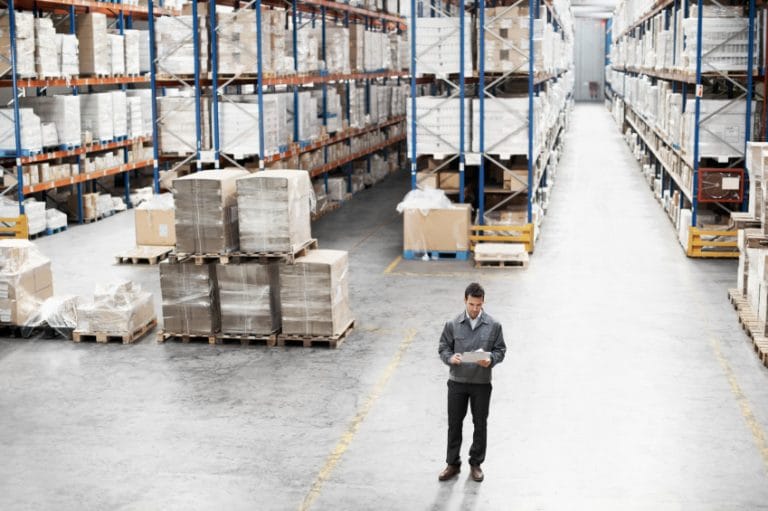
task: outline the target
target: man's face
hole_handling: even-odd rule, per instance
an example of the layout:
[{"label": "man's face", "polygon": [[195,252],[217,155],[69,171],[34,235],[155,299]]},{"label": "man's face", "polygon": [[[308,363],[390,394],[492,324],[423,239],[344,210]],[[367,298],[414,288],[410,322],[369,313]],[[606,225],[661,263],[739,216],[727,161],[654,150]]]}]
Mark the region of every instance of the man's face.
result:
[{"label": "man's face", "polygon": [[467,296],[465,300],[467,315],[473,320],[477,318],[482,309],[485,298],[479,297]]}]

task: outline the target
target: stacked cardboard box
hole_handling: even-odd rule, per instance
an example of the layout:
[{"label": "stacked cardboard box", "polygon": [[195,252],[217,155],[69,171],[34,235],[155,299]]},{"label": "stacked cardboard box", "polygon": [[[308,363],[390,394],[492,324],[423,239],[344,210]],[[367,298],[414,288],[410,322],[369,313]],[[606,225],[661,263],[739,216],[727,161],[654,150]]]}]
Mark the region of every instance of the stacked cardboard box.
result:
[{"label": "stacked cardboard box", "polygon": [[124,72],[128,75],[138,75],[141,71],[141,44],[142,32],[138,30],[124,30]]},{"label": "stacked cardboard box", "polygon": [[79,73],[86,75],[109,75],[111,71],[111,44],[108,36],[106,15],[101,13],[89,13],[78,15],[76,24],[79,47]]},{"label": "stacked cardboard box", "polygon": [[[158,116],[162,121],[158,123],[160,152],[167,153],[189,154],[196,151],[196,119],[195,98],[182,96],[166,96],[157,98]],[[200,108],[203,119],[201,123],[202,129],[202,150],[210,147],[209,99],[203,96]]]},{"label": "stacked cardboard box", "polygon": [[[419,17],[416,21],[416,54],[419,62],[416,67],[417,75],[433,74],[441,76],[460,72],[461,68],[461,49],[459,37],[460,26],[458,17],[442,17],[438,18],[426,17]],[[472,30],[470,17],[466,17],[464,31],[464,72],[469,76],[472,72],[472,57],[471,52]]]},{"label": "stacked cardboard box", "polygon": [[123,35],[108,33],[109,51],[109,66],[110,74],[114,76],[123,75],[125,74],[125,48]]},{"label": "stacked cardboard box", "polygon": [[403,210],[404,220],[404,250],[416,253],[427,253],[432,251],[451,252],[465,252],[469,250],[469,230],[471,223],[471,206],[467,204],[454,204],[447,207],[438,207],[427,209],[419,207],[407,207]]},{"label": "stacked cardboard box", "polygon": [[[127,97],[135,97],[140,99],[141,109],[142,128],[141,133],[142,136],[150,136],[153,130],[152,128],[153,124],[152,119],[152,92],[148,89],[138,89],[136,90],[130,90],[126,91]],[[158,107],[162,103],[158,100]]]},{"label": "stacked cardboard box", "polygon": [[281,265],[280,270],[280,296],[282,315],[282,330],[284,334],[315,336],[334,336],[343,334],[353,319],[349,304],[348,277],[348,255],[346,251],[328,250],[312,250],[305,256],[297,258],[294,265]]},{"label": "stacked cardboard box", "polygon": [[[219,45],[218,49],[219,53],[218,67],[219,73],[236,75],[245,73],[249,74],[257,72],[256,10],[252,9],[241,9],[235,12],[227,13],[223,12],[217,14],[217,20],[220,28],[217,33]],[[262,58],[268,61],[269,53],[268,48],[264,48],[267,37],[262,40]]]},{"label": "stacked cardboard box", "polygon": [[[112,117],[121,115],[117,112],[113,112],[114,107],[113,102],[113,94],[110,92],[101,93],[85,94],[80,96],[81,116],[82,130],[90,133],[93,141],[111,141],[115,135],[114,131],[116,124]],[[125,114],[123,113],[122,119],[125,120]],[[117,127],[122,127],[118,121]]]},{"label": "stacked cardboard box", "polygon": [[188,15],[180,16],[162,16],[155,22],[157,54],[157,73],[163,75],[189,75],[194,74],[195,60],[199,61],[201,73],[208,73],[208,35],[207,20],[205,16],[198,15],[199,54],[195,57],[193,34],[193,17]]},{"label": "stacked cardboard box", "polygon": [[326,28],[326,67],[329,73],[350,73],[350,31],[348,28],[339,26],[330,26]]},{"label": "stacked cardboard box", "polygon": [[156,319],[152,293],[143,291],[140,285],[125,280],[96,285],[92,303],[82,303],[77,305],[77,323],[76,332],[83,333],[104,333],[116,335],[130,335],[149,324]]},{"label": "stacked cardboard box", "polygon": [[[218,107],[220,123],[221,151],[239,156],[256,155],[264,156],[274,154],[279,151],[281,130],[271,129],[267,127],[270,123],[265,121],[264,140],[264,148],[260,148],[259,128],[259,112],[258,97],[254,95],[230,96],[228,101],[221,102]],[[267,94],[262,96],[264,119],[278,119],[279,103],[278,94]]]},{"label": "stacked cardboard box", "polygon": [[24,326],[35,317],[42,302],[53,295],[53,285],[50,261],[28,240],[7,240],[0,240],[0,322],[8,324]]},{"label": "stacked cardboard box", "polygon": [[198,172],[173,181],[176,210],[176,248],[179,252],[197,254],[213,254],[230,252],[238,249],[238,221],[236,191],[236,179],[247,176],[249,172],[236,169],[224,169]]},{"label": "stacked cardboard box", "polygon": [[[17,73],[18,77],[34,77],[36,73],[35,58],[35,30],[34,13],[25,11],[15,11],[15,18],[16,57]],[[10,33],[9,17],[7,10],[0,10],[0,76],[11,75],[12,51]]]},{"label": "stacked cardboard box", "polygon": [[127,99],[125,91],[119,90],[110,91],[112,106],[111,114],[112,114],[113,134],[114,138],[127,136],[128,132],[127,111]]},{"label": "stacked cardboard box", "polygon": [[126,97],[127,115],[127,134],[128,138],[133,139],[143,136],[145,133],[145,129],[143,119],[143,111],[141,98],[137,96]]},{"label": "stacked cardboard box", "polygon": [[51,18],[35,18],[35,32],[36,38],[35,53],[36,71],[38,78],[58,77],[61,75],[57,50],[56,32]]},{"label": "stacked cardboard box", "polygon": [[239,235],[241,252],[286,252],[293,253],[311,240],[310,215],[311,185],[309,174],[302,170],[276,170],[265,172],[261,172],[237,180],[237,204],[239,220]]},{"label": "stacked cardboard box", "polygon": [[193,264],[172,264],[164,262],[159,265],[164,327],[165,332],[178,334],[209,335],[220,331],[221,323],[218,298],[216,273],[214,264],[197,265]]},{"label": "stacked cardboard box", "polygon": [[263,45],[268,46],[269,50],[268,55],[263,55],[262,57],[264,64],[263,72],[270,72],[280,74],[284,74],[293,71],[293,65],[289,66],[289,62],[286,58],[286,28],[285,21],[286,11],[270,10],[262,10],[262,25],[265,29],[263,33]]},{"label": "stacked cardboard box", "polygon": [[250,263],[222,265],[217,265],[216,269],[221,315],[221,331],[226,334],[254,334],[261,335],[274,333],[280,329],[281,321],[281,311],[279,291],[279,270],[277,262],[264,264]]},{"label": "stacked cardboard box", "polygon": [[60,71],[60,76],[67,78],[79,75],[80,71],[79,66],[79,43],[76,34],[55,34],[58,63]]},{"label": "stacked cardboard box", "polygon": [[[459,112],[461,104],[459,98],[419,97],[416,100],[416,116],[419,121],[416,126],[417,132],[417,148],[418,154],[449,154],[459,152],[460,144],[460,117]],[[470,151],[470,122],[471,116],[469,99],[465,99],[464,151]],[[407,125],[408,133],[408,153],[412,151],[411,120],[412,112],[410,107],[407,111],[408,119]]]},{"label": "stacked cardboard box", "polygon": [[[19,108],[21,138],[20,142],[22,151],[41,152],[43,145],[40,119],[31,108]],[[13,108],[2,108],[0,111],[0,150],[14,152],[16,148],[14,111]]]},{"label": "stacked cardboard box", "polygon": [[81,124],[80,95],[53,95],[21,98],[21,106],[31,107],[42,123],[54,123],[57,134],[58,143],[77,146],[81,144],[81,135],[80,128]]},{"label": "stacked cardboard box", "polygon": [[151,72],[150,43],[150,35],[148,30],[139,30],[139,72],[143,74]]}]

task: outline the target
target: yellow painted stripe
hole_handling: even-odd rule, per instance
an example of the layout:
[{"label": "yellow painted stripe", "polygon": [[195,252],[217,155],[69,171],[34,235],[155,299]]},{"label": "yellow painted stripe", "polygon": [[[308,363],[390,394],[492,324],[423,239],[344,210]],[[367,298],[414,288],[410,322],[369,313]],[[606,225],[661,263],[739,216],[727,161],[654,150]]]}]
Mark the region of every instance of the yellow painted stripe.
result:
[{"label": "yellow painted stripe", "polygon": [[348,426],[316,477],[314,483],[300,506],[298,511],[305,511],[309,510],[320,494],[324,484],[330,477],[333,471],[352,442],[359,430],[362,423],[383,391],[391,377],[399,365],[405,352],[415,338],[416,330],[411,328],[401,342],[397,351],[363,404]]},{"label": "yellow painted stripe", "polygon": [[720,347],[720,343],[714,336],[711,340],[711,345],[717,359],[726,375],[728,381],[732,392],[740,408],[743,417],[752,433],[753,439],[762,457],[766,473],[768,476],[768,442],[766,434],[754,414],[751,408],[750,402],[744,394],[737,380],[735,373],[723,354]]},{"label": "yellow painted stripe", "polygon": [[385,269],[384,274],[388,274],[392,272],[402,260],[402,256],[398,256],[388,265],[389,266]]}]

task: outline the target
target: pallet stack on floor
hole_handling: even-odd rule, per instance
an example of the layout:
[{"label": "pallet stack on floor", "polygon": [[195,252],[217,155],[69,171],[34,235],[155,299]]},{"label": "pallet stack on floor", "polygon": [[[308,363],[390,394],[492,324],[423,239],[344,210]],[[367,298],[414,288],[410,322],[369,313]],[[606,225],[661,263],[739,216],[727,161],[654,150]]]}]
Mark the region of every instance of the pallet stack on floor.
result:
[{"label": "pallet stack on floor", "polygon": [[755,351],[762,362],[768,367],[768,282],[766,278],[766,262],[768,258],[768,213],[765,199],[768,195],[768,183],[765,178],[768,170],[768,143],[750,142],[747,146],[746,164],[750,174],[749,207],[747,212],[732,214],[732,222],[738,230],[739,261],[737,277],[737,286],[729,291],[729,296],[738,313],[740,322],[752,341]]},{"label": "pallet stack on floor", "polygon": [[253,174],[237,169],[224,169],[199,172],[173,181],[176,206],[176,249],[167,262],[159,264],[163,307],[164,329],[158,336],[158,341],[176,340],[183,342],[203,341],[212,344],[264,344],[268,346],[298,344],[302,346],[326,345],[334,348],[342,343],[354,322],[349,308],[347,252],[316,249],[318,243],[311,237],[310,218],[313,196],[309,173],[298,170],[272,170]]}]

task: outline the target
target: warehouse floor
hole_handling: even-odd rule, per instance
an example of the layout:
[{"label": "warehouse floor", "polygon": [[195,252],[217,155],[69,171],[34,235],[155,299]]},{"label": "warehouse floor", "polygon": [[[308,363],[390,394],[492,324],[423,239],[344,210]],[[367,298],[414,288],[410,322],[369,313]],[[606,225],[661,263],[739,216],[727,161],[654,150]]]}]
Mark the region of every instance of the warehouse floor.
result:
[{"label": "warehouse floor", "polygon": [[[578,105],[575,110],[550,209],[529,269],[476,272],[468,263],[399,261],[402,225],[394,207],[408,187],[407,177],[391,178],[313,225],[322,247],[350,250],[351,295],[358,328],[339,350],[156,344],[151,337],[136,345],[101,345],[42,340],[0,339],[0,509],[115,510],[277,509],[370,510],[413,509],[768,509],[768,373],[753,354],[725,294],[735,283],[736,262],[687,260],[669,221],[653,198],[608,113],[599,105]],[[435,352],[443,321],[462,310],[462,290],[470,280],[480,280],[487,288],[486,310],[503,323],[509,348],[506,361],[495,370],[485,483],[470,481],[466,467],[457,480],[439,484],[437,474],[444,467],[446,369]],[[53,259],[56,292],[90,295],[96,283],[117,277],[128,277],[156,293],[159,308],[157,267],[113,266],[113,255],[132,244],[131,212],[38,241],[42,250]]]}]

